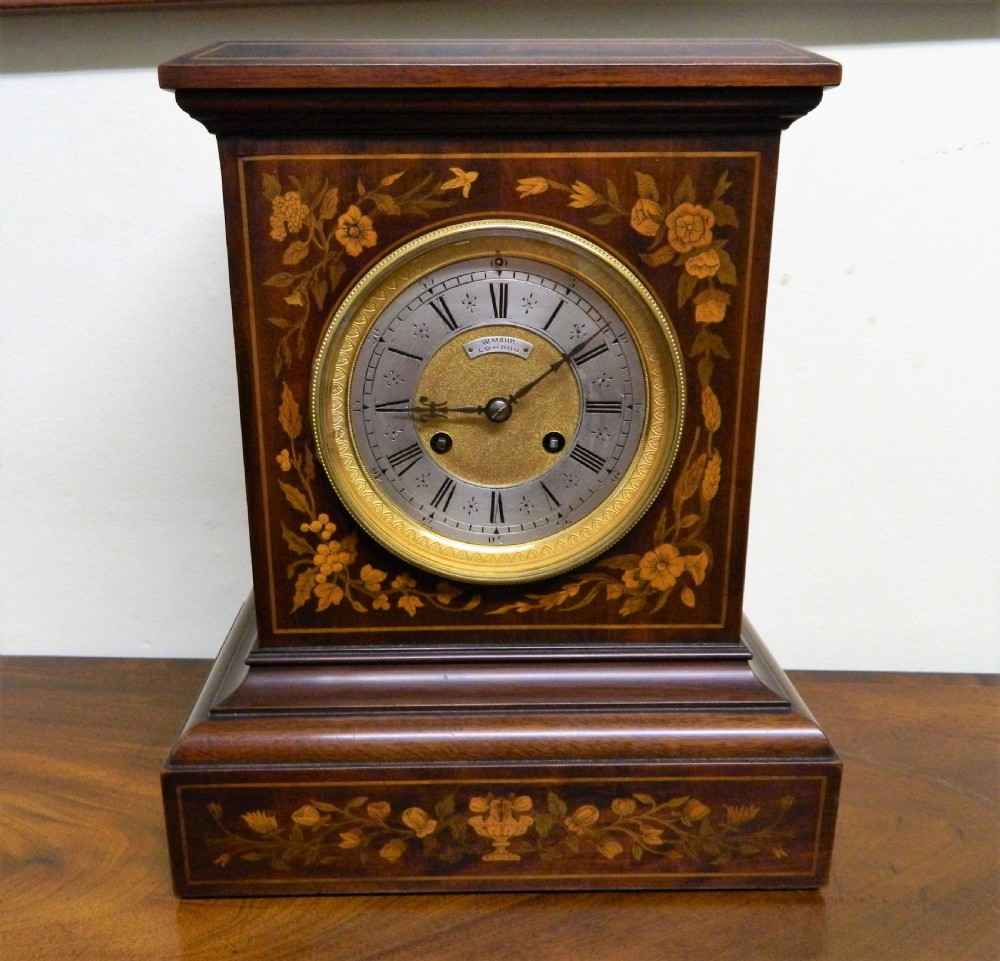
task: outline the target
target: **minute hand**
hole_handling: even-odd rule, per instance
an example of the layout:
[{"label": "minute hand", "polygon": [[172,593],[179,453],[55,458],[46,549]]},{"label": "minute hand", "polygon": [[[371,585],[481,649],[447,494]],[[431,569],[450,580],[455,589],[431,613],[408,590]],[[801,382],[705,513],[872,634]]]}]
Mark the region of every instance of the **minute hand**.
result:
[{"label": "minute hand", "polygon": [[534,379],[510,395],[507,401],[514,403],[523,397],[539,383],[566,363],[572,360],[574,356],[600,335],[601,331],[596,332],[569,351],[562,353],[559,359],[555,361],[538,376]]}]

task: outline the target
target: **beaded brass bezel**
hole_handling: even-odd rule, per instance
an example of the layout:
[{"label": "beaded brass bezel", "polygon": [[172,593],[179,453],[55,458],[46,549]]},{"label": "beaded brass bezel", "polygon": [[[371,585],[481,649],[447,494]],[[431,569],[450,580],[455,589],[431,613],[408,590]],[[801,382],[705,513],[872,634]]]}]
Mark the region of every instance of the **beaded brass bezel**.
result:
[{"label": "beaded brass bezel", "polygon": [[[683,425],[685,385],[682,357],[675,332],[664,310],[641,280],[613,254],[588,239],[552,225],[509,218],[487,218],[456,223],[430,231],[391,252],[365,274],[347,294],[327,324],[313,364],[310,403],[317,454],[340,500],[359,525],[385,548],[414,566],[454,580],[478,583],[517,583],[543,579],[579,566],[605,551],[641,519],[663,486],[675,461]],[[365,461],[352,430],[349,399],[352,374],[364,336],[386,307],[401,291],[445,266],[472,258],[499,256],[524,258],[563,269],[604,297],[619,316],[632,337],[643,366],[646,389],[645,412],[638,448],[616,485],[594,509],[567,527],[527,543],[512,545],[469,544],[440,534],[398,508],[384,493]]]}]

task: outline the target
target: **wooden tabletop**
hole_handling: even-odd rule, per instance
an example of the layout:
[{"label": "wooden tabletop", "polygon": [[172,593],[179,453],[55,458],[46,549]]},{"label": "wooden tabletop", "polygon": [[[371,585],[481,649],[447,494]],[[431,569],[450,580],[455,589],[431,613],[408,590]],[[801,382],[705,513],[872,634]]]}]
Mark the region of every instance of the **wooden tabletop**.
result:
[{"label": "wooden tabletop", "polygon": [[7,961],[159,961],[232,958],[277,961],[492,961],[638,961],[724,959],[880,961],[989,961],[999,956],[997,699],[994,679],[957,675],[794,673],[792,679],[845,760],[845,773],[832,879],[826,890],[816,892],[616,893],[367,896],[179,902],[171,891],[158,782],[159,767],[211,665],[202,661],[10,658],[0,661],[0,952]]}]

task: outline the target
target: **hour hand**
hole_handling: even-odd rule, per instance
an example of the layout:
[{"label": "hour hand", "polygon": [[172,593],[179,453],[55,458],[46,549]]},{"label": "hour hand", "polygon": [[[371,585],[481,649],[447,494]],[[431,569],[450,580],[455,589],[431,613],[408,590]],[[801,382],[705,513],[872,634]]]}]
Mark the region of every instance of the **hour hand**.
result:
[{"label": "hour hand", "polygon": [[424,396],[420,396],[419,401],[422,406],[414,407],[414,411],[422,414],[420,420],[430,420],[438,417],[445,418],[450,414],[481,414],[486,412],[486,408],[482,405],[466,406],[449,406],[447,401],[439,403],[431,400]]},{"label": "hour hand", "polygon": [[469,407],[449,407],[448,402],[439,402],[432,400],[425,396],[420,396],[416,404],[407,399],[377,403],[373,406],[378,413],[407,413],[415,415],[422,422],[426,422],[436,419],[446,419],[450,413],[483,413],[485,409],[481,406]]},{"label": "hour hand", "polygon": [[447,403],[440,403],[432,401],[425,397],[420,397],[418,403],[414,403],[407,399],[381,402],[373,404],[375,411],[381,413],[404,413],[418,415],[421,422],[438,418],[446,418],[448,413]]}]

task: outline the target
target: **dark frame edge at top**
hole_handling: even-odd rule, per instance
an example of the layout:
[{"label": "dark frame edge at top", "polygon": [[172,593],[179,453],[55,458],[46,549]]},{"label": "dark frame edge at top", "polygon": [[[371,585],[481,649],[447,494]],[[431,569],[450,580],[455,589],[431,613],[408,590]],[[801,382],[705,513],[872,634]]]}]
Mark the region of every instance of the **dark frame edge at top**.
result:
[{"label": "dark frame edge at top", "polygon": [[688,39],[604,40],[489,40],[219,41],[159,66],[160,87],[177,90],[320,89],[548,88],[597,88],[827,87],[839,84],[842,70],[838,62],[779,40]]}]

